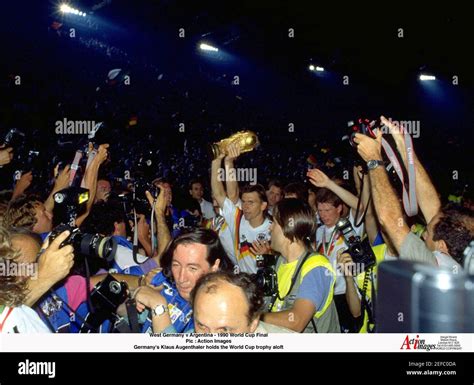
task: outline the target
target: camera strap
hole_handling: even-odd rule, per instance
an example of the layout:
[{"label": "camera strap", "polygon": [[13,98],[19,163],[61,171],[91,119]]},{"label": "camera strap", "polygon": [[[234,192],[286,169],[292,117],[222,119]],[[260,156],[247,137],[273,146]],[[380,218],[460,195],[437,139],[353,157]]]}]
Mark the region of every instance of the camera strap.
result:
[{"label": "camera strap", "polygon": [[[364,276],[363,284],[361,289],[356,285],[361,296],[361,313],[364,320],[366,310],[367,314],[368,322],[367,327],[367,332],[371,333],[375,331],[375,325],[374,312],[373,306],[375,302],[375,297],[373,297],[375,294],[373,274],[373,267],[372,267],[365,271]],[[366,295],[369,281],[372,283],[371,287],[371,291],[372,297],[370,303],[369,302]]]},{"label": "camera strap", "polygon": [[299,261],[294,274],[293,274],[291,282],[290,287],[286,295],[281,298],[278,291],[274,297],[270,307],[270,311],[272,309],[277,299],[281,300],[279,301],[284,301],[289,294],[291,294],[291,293],[299,275],[302,267],[303,267],[304,263],[308,258],[311,254],[311,251],[307,251],[304,257]]},{"label": "camera strap", "polygon": [[360,196],[358,197],[358,201],[354,218],[354,226],[359,228],[362,224],[366,216],[369,206],[371,203],[372,196],[370,193],[364,211],[364,212],[360,219],[361,220],[358,220],[359,216],[360,207],[362,199],[362,194],[364,187],[364,175],[361,179]]},{"label": "camera strap", "polygon": [[71,163],[70,171],[69,186],[72,186],[73,183],[78,169],[79,168],[79,164],[82,158],[83,154],[84,153],[80,150],[77,150],[72,164]]},{"label": "camera strap", "polygon": [[[86,170],[88,169],[93,160],[97,154],[97,152],[94,148],[92,151],[88,151],[87,155],[87,159]],[[86,188],[84,176],[83,177],[81,182],[81,186],[82,188]]]},{"label": "camera strap", "polygon": [[133,209],[134,225],[133,239],[133,243],[132,252],[133,260],[137,265],[141,264],[138,262],[137,256],[138,252],[138,233],[137,218],[137,214],[135,208]]},{"label": "camera strap", "polygon": [[402,184],[403,191],[402,194],[404,208],[407,215],[411,217],[418,213],[418,207],[416,193],[416,177],[415,172],[413,142],[411,137],[408,133],[404,132],[404,138],[406,150],[407,162],[408,181],[405,181],[404,173],[398,157],[396,155],[393,149],[386,139],[382,138],[382,146],[386,154],[394,168]]}]

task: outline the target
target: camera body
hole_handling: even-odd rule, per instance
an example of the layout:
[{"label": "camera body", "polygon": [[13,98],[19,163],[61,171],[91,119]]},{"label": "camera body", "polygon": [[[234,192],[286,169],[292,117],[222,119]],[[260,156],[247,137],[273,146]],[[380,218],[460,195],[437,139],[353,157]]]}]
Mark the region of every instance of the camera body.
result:
[{"label": "camera body", "polygon": [[257,268],[257,272],[255,276],[258,287],[263,291],[264,296],[272,296],[278,293],[278,285],[277,274],[275,269],[276,263],[276,256],[269,254],[264,254],[262,255],[257,255],[256,258]]},{"label": "camera body", "polygon": [[54,206],[54,217],[55,224],[67,224],[72,227],[74,227],[76,218],[78,214],[85,210],[87,202],[89,201],[89,190],[84,188],[69,186],[71,187],[66,188],[55,193],[53,197],[55,203]]},{"label": "camera body", "polygon": [[346,218],[342,218],[336,223],[336,227],[343,236],[348,249],[346,250],[350,255],[354,263],[361,267],[360,272],[366,270],[375,265],[376,261],[375,255],[367,239],[361,239],[354,230],[350,221]]},{"label": "camera body", "polygon": [[92,292],[90,298],[94,311],[89,313],[85,320],[86,321],[82,326],[80,331],[81,333],[97,331],[102,324],[107,320],[113,321],[115,318],[119,318],[116,315],[117,308],[127,300],[128,296],[128,285],[124,282],[120,282],[113,277],[112,275],[108,274],[105,279],[98,283]]}]

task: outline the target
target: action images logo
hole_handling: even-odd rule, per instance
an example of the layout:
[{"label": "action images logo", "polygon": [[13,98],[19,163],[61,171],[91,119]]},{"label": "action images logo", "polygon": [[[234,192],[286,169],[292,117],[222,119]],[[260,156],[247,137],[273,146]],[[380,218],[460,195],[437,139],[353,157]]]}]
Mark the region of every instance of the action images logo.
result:
[{"label": "action images logo", "polygon": [[428,351],[437,349],[437,345],[435,344],[427,344],[425,339],[419,339],[419,335],[416,335],[416,338],[411,338],[407,335],[405,338],[400,350],[424,350]]}]

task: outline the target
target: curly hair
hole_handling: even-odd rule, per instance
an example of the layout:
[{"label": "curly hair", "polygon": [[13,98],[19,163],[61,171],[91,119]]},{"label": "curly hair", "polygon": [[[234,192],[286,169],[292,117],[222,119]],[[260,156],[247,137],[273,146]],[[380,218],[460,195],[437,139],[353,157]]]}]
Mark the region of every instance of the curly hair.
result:
[{"label": "curly hair", "polygon": [[191,302],[193,305],[199,291],[203,290],[207,293],[214,293],[218,290],[219,282],[226,282],[241,289],[246,298],[249,307],[247,315],[248,322],[249,324],[261,315],[264,309],[264,300],[263,293],[256,283],[256,281],[252,275],[245,273],[234,274],[234,273],[227,271],[208,273],[199,279],[191,293]]},{"label": "curly hair", "polygon": [[27,196],[23,195],[9,202],[7,210],[5,214],[3,225],[6,227],[23,227],[32,230],[35,225],[37,221],[36,214],[36,206],[42,202],[35,196]]},{"label": "curly hair", "polygon": [[0,275],[0,304],[3,305],[13,307],[19,306],[24,303],[25,298],[27,294],[27,281],[21,279],[16,275],[12,275],[8,274],[7,266],[16,263],[16,259],[19,257],[20,253],[14,249],[12,246],[9,232],[4,228],[0,226],[0,265],[2,272]]},{"label": "curly hair", "polygon": [[470,242],[474,237],[474,212],[466,208],[449,205],[443,208],[441,213],[442,215],[438,223],[434,226],[433,235],[433,241],[443,240],[446,243],[449,253],[458,263],[463,264],[463,252]]}]

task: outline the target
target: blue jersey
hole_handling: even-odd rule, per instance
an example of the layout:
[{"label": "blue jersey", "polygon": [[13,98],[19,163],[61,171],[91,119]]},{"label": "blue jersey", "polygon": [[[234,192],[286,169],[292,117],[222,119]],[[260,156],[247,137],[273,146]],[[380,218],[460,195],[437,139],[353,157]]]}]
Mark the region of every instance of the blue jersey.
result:
[{"label": "blue jersey", "polygon": [[[133,275],[141,275],[145,274],[140,265],[136,263],[133,259],[133,247],[132,243],[125,238],[121,236],[114,236],[114,238],[117,242],[117,250],[109,272],[114,273]],[[138,254],[137,257],[138,262],[141,263],[145,262],[148,258],[148,257]]]},{"label": "blue jersey", "polygon": [[[174,328],[179,333],[185,333],[192,332],[194,325],[192,314],[192,308],[189,302],[182,298],[174,285],[169,282],[162,272],[158,272],[150,283],[154,286],[164,285],[161,293],[165,298],[167,300],[170,318]],[[152,320],[148,317],[141,330],[146,333],[152,333]]]}]

